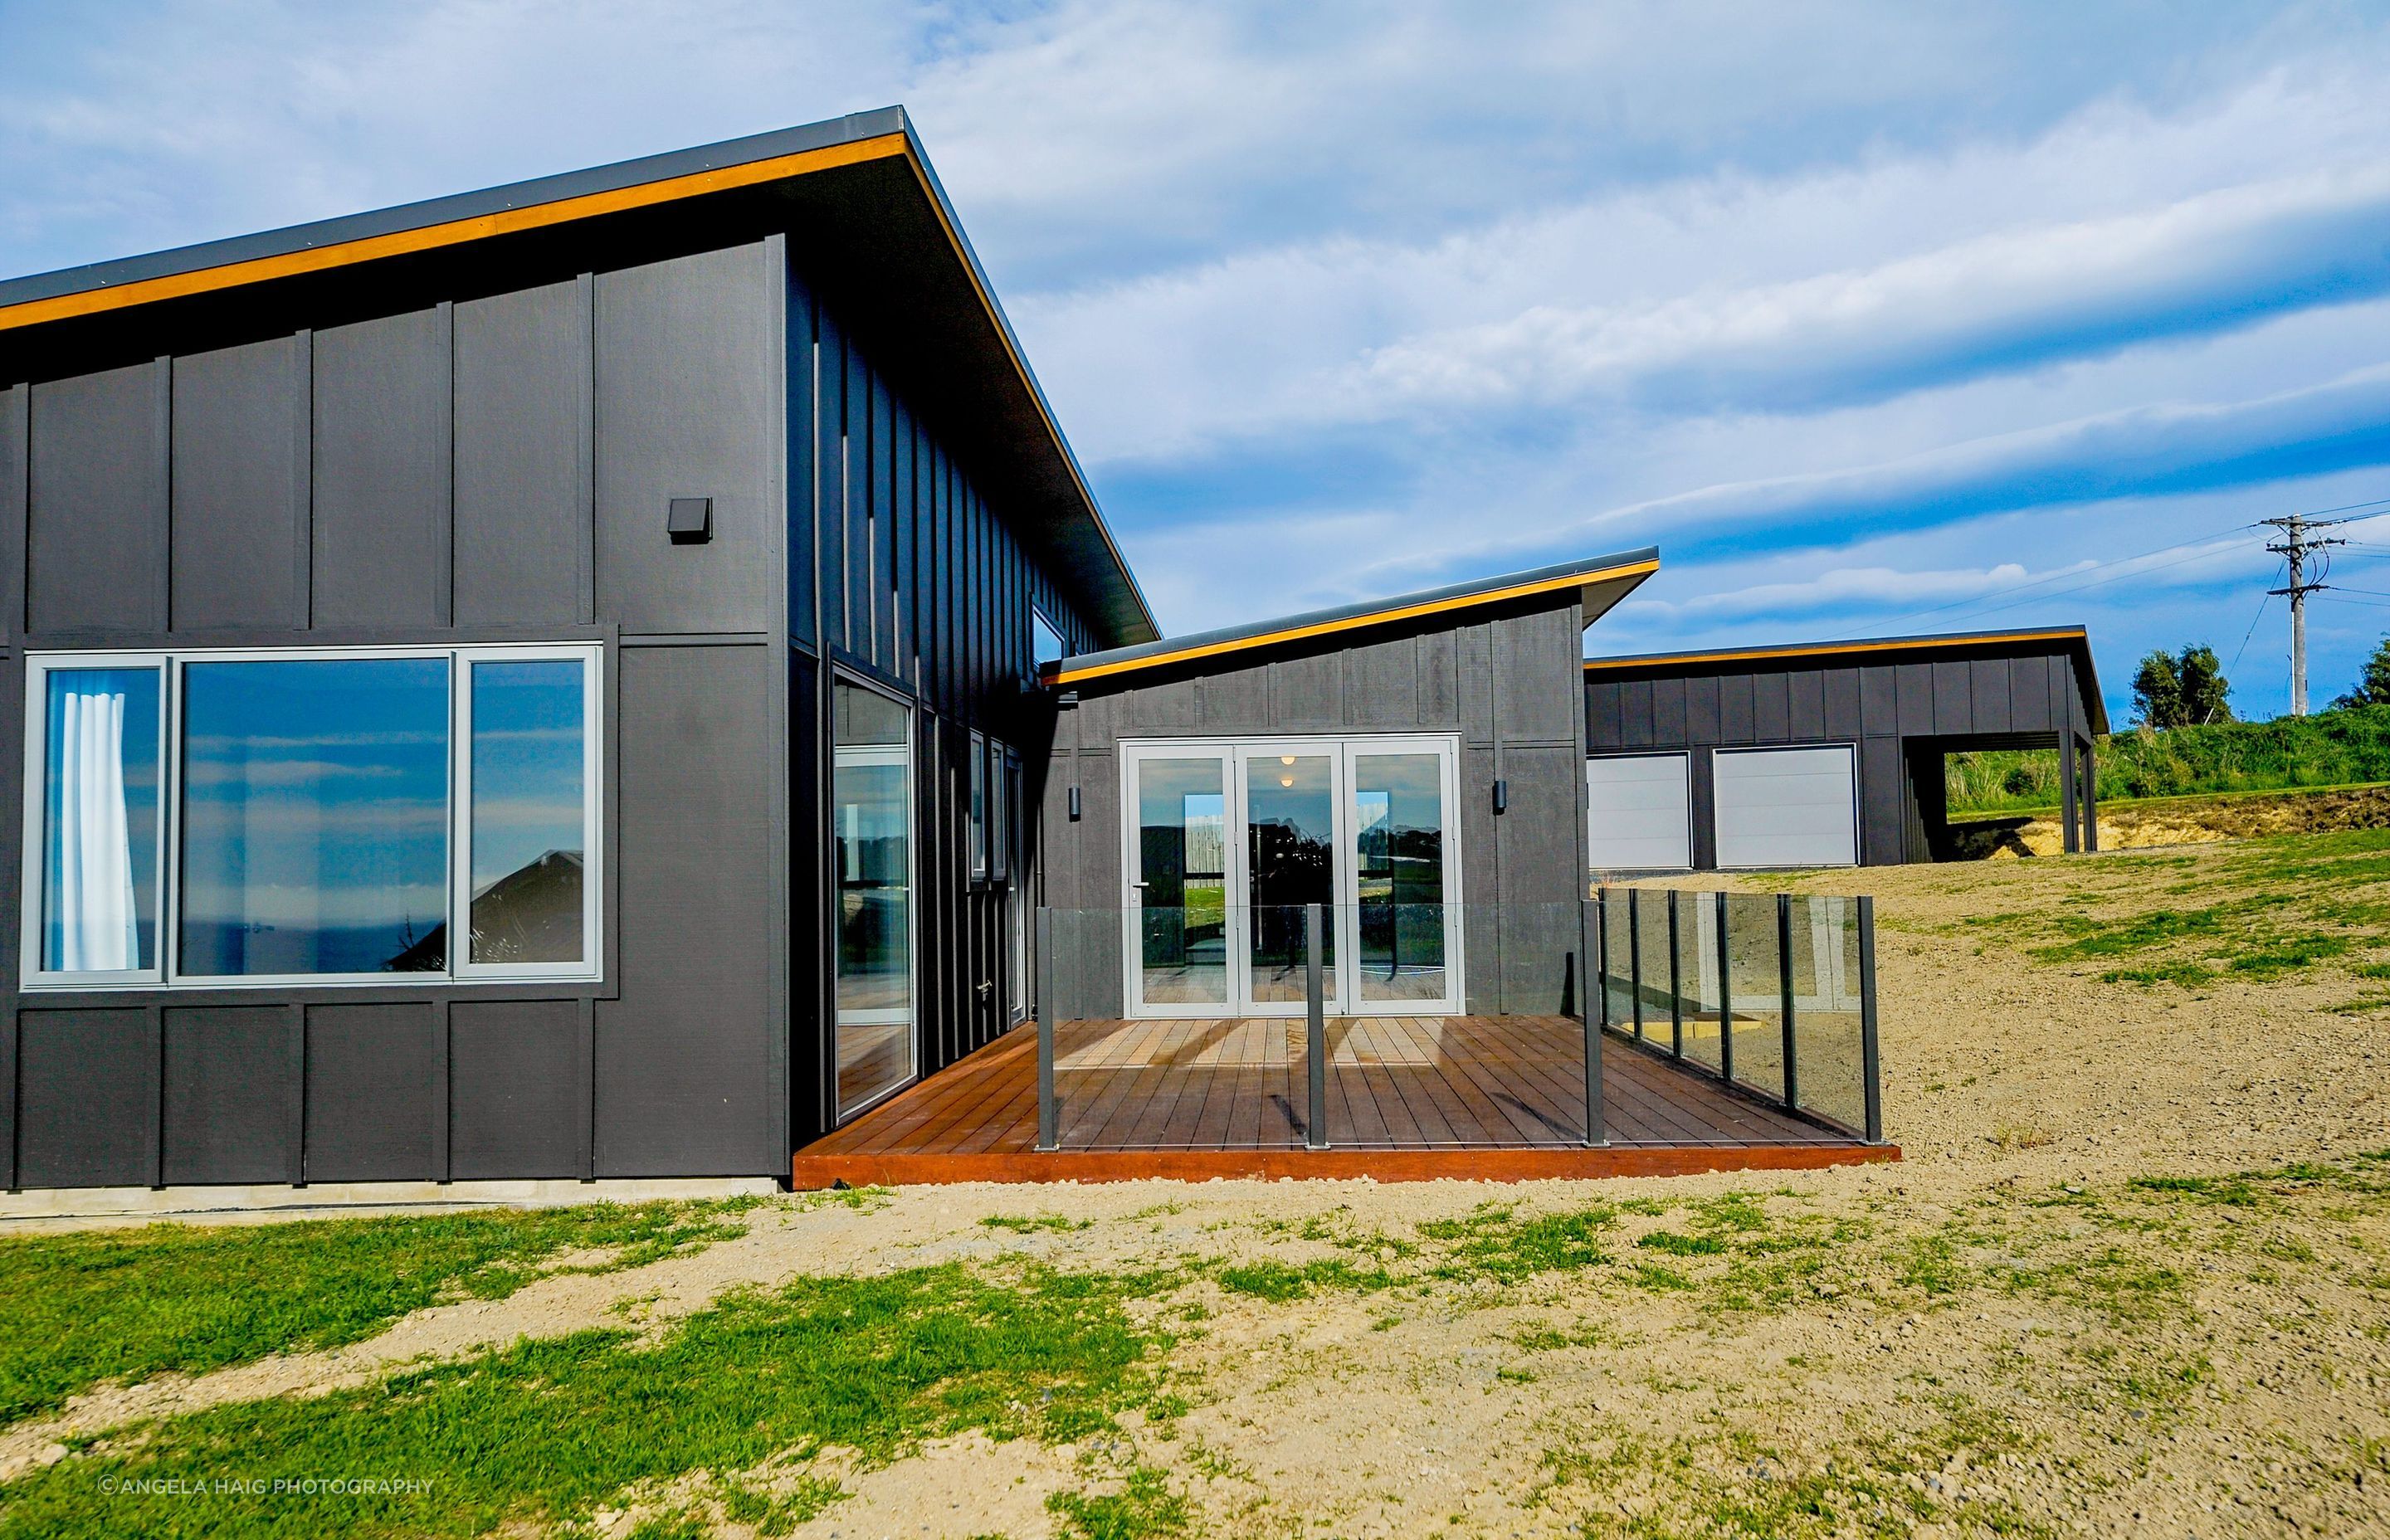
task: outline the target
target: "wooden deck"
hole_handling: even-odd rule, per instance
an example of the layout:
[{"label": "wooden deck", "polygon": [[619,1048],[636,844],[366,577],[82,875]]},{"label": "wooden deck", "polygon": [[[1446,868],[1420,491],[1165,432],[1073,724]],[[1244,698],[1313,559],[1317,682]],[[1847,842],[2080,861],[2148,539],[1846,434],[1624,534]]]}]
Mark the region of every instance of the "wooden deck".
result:
[{"label": "wooden deck", "polygon": [[1613,1041],[1603,1053],[1608,1147],[1583,1144],[1583,1029],[1571,1019],[1534,1017],[1364,1017],[1328,1023],[1327,1149],[1305,1149],[1307,1081],[1302,1020],[1070,1021],[1060,1028],[1056,1071],[1060,1149],[1036,1151],[1035,1030],[1022,1027],[795,1154],[792,1174],[797,1187],[973,1181],[1113,1180],[1150,1176],[1374,1176],[1383,1180],[1658,1174],[1716,1169],[1785,1169],[1898,1158],[1897,1149],[1867,1146],[1720,1087],[1714,1082]]}]

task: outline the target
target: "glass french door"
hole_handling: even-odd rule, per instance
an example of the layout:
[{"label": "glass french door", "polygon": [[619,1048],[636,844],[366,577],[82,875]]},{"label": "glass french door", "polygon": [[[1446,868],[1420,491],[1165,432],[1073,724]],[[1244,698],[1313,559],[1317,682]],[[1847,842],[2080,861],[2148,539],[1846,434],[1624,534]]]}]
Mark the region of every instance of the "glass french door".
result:
[{"label": "glass french door", "polygon": [[1323,905],[1327,1007],[1332,1014],[1457,1012],[1460,995],[1456,743],[1430,738],[1322,738],[1124,744],[1125,1002],[1132,1016],[1302,1015],[1306,995],[1305,905]]}]

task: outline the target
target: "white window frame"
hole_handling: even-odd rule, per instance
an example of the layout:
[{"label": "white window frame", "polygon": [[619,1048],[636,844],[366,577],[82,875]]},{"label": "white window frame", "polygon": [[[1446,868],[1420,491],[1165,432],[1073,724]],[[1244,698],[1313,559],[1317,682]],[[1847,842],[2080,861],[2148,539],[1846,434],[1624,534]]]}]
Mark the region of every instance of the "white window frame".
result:
[{"label": "white window frame", "polygon": [[[169,923],[171,766],[173,760],[173,672],[164,655],[153,652],[97,652],[27,654],[23,778],[26,815],[21,852],[20,903],[20,972],[25,989],[107,989],[159,984],[165,976]],[[45,952],[48,837],[46,823],[50,725],[47,714],[47,680],[50,673],[109,670],[150,670],[158,673],[158,810],[155,831],[152,965],[145,969],[97,970],[51,970],[42,967]]]},{"label": "white window frame", "polygon": [[[1460,1015],[1467,996],[1464,911],[1461,883],[1464,815],[1459,795],[1462,746],[1457,734],[1342,734],[1329,735],[1123,740],[1118,746],[1121,872],[1120,896],[1124,1015],[1133,1020],[1303,1016],[1304,1001],[1256,1001],[1252,982],[1249,828],[1250,765],[1285,752],[1330,760],[1335,846],[1333,903],[1326,918],[1335,931],[1336,963],[1326,971],[1324,1009],[1330,1015]],[[1445,885],[1446,996],[1419,1002],[1359,999],[1357,811],[1354,787],[1356,759],[1385,754],[1433,754],[1438,757],[1446,818]],[[1222,759],[1227,997],[1225,1002],[1178,1005],[1146,1002],[1141,988],[1137,788],[1145,761],[1175,758]]]},{"label": "white window frame", "polygon": [[[465,983],[540,981],[587,982],[603,979],[603,649],[599,644],[512,644],[194,649],[111,652],[49,651],[27,654],[24,814],[25,857],[20,890],[20,982],[25,992],[60,993],[142,987],[181,992],[332,987],[433,988]],[[198,663],[399,660],[442,658],[448,663],[447,871],[443,875],[449,961],[442,971],[403,972],[187,975],[179,969],[185,670]],[[161,875],[157,909],[156,969],[118,973],[72,974],[41,971],[42,864],[45,852],[47,714],[46,675],[53,671],[150,665],[161,669]],[[585,751],[584,959],[581,963],[473,965],[459,958],[469,946],[469,903],[470,843],[469,663],[473,661],[529,660],[573,659],[584,662]]]}]

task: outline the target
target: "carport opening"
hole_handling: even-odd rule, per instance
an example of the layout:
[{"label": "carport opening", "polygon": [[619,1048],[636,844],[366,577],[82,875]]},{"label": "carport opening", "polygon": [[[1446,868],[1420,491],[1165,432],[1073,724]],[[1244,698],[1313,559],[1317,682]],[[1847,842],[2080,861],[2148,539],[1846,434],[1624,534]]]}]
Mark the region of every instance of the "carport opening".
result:
[{"label": "carport opening", "polygon": [[1908,765],[1908,815],[1911,849],[1936,862],[2046,854],[2093,847],[2095,782],[2090,744],[2077,740],[2071,797],[2068,759],[2058,734],[1913,738],[1905,742]]}]

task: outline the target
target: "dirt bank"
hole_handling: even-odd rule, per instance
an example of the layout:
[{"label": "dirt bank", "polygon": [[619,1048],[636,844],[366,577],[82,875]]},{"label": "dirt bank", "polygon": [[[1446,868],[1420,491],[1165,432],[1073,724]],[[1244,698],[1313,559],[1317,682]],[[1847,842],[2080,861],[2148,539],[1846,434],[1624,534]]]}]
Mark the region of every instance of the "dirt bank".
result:
[{"label": "dirt bank", "polygon": [[[2101,804],[2099,811],[2099,842],[2103,851],[2152,848],[2281,834],[2313,833],[2390,827],[2390,785],[2332,789],[2248,793]],[[2000,859],[2061,853],[2062,832],[2055,814],[1955,819],[1949,830],[1958,859]]]}]

